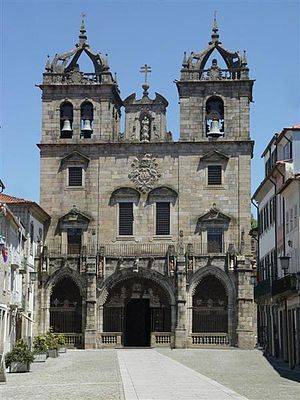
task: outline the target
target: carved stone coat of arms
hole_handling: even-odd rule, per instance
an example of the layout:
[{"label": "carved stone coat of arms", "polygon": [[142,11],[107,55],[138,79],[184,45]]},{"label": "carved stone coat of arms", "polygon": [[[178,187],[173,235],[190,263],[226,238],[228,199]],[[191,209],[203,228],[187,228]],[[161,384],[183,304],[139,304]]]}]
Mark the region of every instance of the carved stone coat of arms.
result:
[{"label": "carved stone coat of arms", "polygon": [[159,179],[161,175],[157,169],[157,165],[156,159],[149,154],[145,154],[141,159],[135,158],[131,165],[132,169],[128,176],[129,178],[135,185],[138,190],[143,193],[146,193],[152,189],[153,189],[155,182]]}]

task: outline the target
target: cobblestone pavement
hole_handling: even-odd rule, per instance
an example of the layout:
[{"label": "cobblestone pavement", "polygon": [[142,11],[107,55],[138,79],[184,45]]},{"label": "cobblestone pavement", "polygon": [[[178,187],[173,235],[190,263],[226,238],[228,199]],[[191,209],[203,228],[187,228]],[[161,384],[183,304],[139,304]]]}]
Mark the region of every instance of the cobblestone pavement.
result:
[{"label": "cobblestone pavement", "polygon": [[248,400],[244,397],[239,395],[226,387],[207,377],[163,355],[152,349],[124,349],[118,351],[119,362],[126,400]]},{"label": "cobblestone pavement", "polygon": [[261,352],[257,350],[240,350],[236,349],[222,350],[195,349],[183,350],[177,350],[161,349],[159,352],[220,383],[251,400],[300,400],[300,368],[291,372],[286,364],[280,364],[277,372],[272,366],[263,356]]},{"label": "cobblestone pavement", "polygon": [[119,400],[123,399],[123,392],[116,351],[112,350],[84,350],[68,350],[66,354],[60,355],[58,359],[49,359],[44,363],[32,363],[30,373],[7,374],[7,385],[0,385],[0,400],[97,400]]}]

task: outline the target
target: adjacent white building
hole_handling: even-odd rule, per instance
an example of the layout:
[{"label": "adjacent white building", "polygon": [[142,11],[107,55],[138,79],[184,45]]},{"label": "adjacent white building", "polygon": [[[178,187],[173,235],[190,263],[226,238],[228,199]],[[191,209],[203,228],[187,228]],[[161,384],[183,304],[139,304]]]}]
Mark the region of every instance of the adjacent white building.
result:
[{"label": "adjacent white building", "polygon": [[23,254],[25,243],[25,229],[6,204],[0,203],[0,245],[1,249],[0,260],[0,355],[8,351],[14,343],[19,332],[18,313],[22,308],[22,281],[23,277],[20,272],[22,267]]},{"label": "adjacent white building", "polygon": [[263,153],[265,168],[265,177],[253,196],[258,206],[259,236],[258,265],[258,284],[256,288],[256,300],[258,304],[258,311],[259,341],[267,350],[271,354],[284,359],[289,362],[291,367],[300,363],[300,223],[299,219],[300,211],[300,124],[289,128],[284,128],[279,134],[275,134]]},{"label": "adjacent white building", "polygon": [[31,343],[34,334],[35,322],[35,296],[36,276],[35,259],[39,254],[43,242],[44,232],[44,227],[49,217],[48,215],[37,203],[4,194],[0,194],[0,203],[2,211],[0,218],[0,229],[2,253],[0,263],[0,330],[1,334],[0,338],[0,354],[10,350],[16,339],[22,338]]}]

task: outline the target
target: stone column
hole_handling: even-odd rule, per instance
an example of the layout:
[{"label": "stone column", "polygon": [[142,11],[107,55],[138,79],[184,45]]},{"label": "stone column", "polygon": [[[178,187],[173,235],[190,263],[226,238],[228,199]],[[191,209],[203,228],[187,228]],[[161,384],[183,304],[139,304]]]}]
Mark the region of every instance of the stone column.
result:
[{"label": "stone column", "polygon": [[96,348],[96,333],[97,329],[96,312],[96,260],[93,258],[88,258],[86,262],[87,284],[86,309],[86,315],[85,338],[85,349],[92,349]]},{"label": "stone column", "polygon": [[179,254],[177,262],[177,318],[175,332],[175,348],[187,348],[187,328],[186,330],[187,322],[186,297],[186,278],[185,257],[183,254]]},{"label": "stone column", "polygon": [[255,334],[254,330],[255,326],[255,315],[254,292],[254,287],[251,282],[251,278],[253,271],[250,261],[243,256],[238,256],[237,259],[237,326],[237,343],[239,348],[244,349],[253,349],[255,346]]}]

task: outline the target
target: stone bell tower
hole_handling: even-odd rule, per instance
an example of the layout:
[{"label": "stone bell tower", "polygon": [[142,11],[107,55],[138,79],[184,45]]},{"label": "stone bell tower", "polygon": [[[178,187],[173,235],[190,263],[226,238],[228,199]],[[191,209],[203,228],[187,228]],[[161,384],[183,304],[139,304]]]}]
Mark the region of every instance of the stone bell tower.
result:
[{"label": "stone bell tower", "polygon": [[[114,141],[118,139],[119,134],[120,108],[122,103],[117,83],[110,70],[106,57],[100,53],[95,53],[88,44],[84,20],[82,20],[79,39],[74,48],[70,51],[55,55],[53,59],[48,58],[43,76],[43,83],[39,86],[42,90],[43,110],[42,133],[42,143],[69,143],[91,141]],[[92,67],[92,71],[81,71],[78,63],[80,57],[85,54],[88,58]]]},{"label": "stone bell tower", "polygon": [[[219,39],[218,29],[216,18],[214,18],[211,35],[211,39],[206,49],[197,53],[191,52],[190,56],[184,55],[180,80],[176,82],[180,100],[180,141],[206,141],[210,139],[227,140],[245,140],[250,139],[249,128],[249,104],[252,100],[252,88],[254,81],[249,78],[249,71],[247,66],[246,53],[241,56],[238,51],[232,52],[225,49]],[[221,69],[218,65],[217,60],[213,59],[211,65],[207,65],[209,58],[214,51],[218,52],[226,64],[226,69]]]}]

